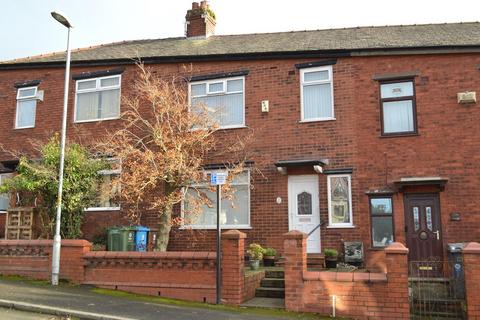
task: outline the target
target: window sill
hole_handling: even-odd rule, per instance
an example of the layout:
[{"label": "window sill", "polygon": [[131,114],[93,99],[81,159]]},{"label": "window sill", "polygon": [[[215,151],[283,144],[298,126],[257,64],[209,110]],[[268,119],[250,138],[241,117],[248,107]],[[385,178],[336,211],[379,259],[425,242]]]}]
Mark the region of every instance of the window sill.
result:
[{"label": "window sill", "polygon": [[357,227],[354,225],[327,225],[326,229],[353,229]]},{"label": "window sill", "polygon": [[380,135],[380,138],[392,138],[409,137],[414,137],[419,136],[419,133],[393,133],[391,134],[384,134]]},{"label": "window sill", "polygon": [[[216,226],[182,226],[178,228],[181,230],[186,230],[190,229],[197,230],[216,230]],[[230,225],[226,226],[222,226],[221,229],[224,230],[250,230],[253,228],[250,226],[239,226]]]},{"label": "window sill", "polygon": [[83,211],[87,212],[91,212],[108,211],[120,211],[121,209],[121,207],[90,207],[92,208],[87,208]]},{"label": "window sill", "polygon": [[317,119],[300,120],[299,123],[306,123],[319,122],[334,121],[337,119],[335,118],[315,118]]},{"label": "window sill", "polygon": [[108,118],[100,119],[83,120],[74,120],[74,123],[82,123],[99,122],[103,121],[118,120],[122,118],[119,116],[117,117]]},{"label": "window sill", "polygon": [[240,129],[249,128],[245,125],[240,125],[236,126],[231,126],[219,127],[218,131],[219,130],[225,130],[236,129]]},{"label": "window sill", "polygon": [[15,127],[14,130],[30,129],[35,128],[35,126],[34,126],[30,126],[26,127]]},{"label": "window sill", "polygon": [[5,214],[8,212],[6,211],[0,210],[0,214]]},{"label": "window sill", "polygon": [[373,251],[385,251],[383,250],[387,247],[370,247],[366,250]]}]

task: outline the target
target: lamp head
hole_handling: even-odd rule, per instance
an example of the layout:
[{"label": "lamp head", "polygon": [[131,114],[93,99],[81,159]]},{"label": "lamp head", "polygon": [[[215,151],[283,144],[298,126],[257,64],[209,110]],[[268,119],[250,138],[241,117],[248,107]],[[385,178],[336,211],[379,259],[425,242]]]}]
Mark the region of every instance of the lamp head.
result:
[{"label": "lamp head", "polygon": [[52,11],[51,14],[53,18],[63,25],[68,28],[72,28],[73,27],[66,17],[65,16],[65,15],[57,11]]}]

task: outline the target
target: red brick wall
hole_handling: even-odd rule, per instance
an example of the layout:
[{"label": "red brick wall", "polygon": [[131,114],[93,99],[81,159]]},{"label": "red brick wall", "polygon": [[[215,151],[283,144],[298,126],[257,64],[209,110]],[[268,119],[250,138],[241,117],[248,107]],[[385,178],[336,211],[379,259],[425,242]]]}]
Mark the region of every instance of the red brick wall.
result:
[{"label": "red brick wall", "polygon": [[[443,233],[442,242],[474,241],[480,238],[480,187],[475,178],[480,175],[478,163],[480,113],[476,112],[477,105],[458,105],[455,93],[468,90],[480,91],[477,66],[480,62],[480,54],[437,54],[339,58],[333,68],[335,111],[336,121],[300,123],[300,81],[296,63],[315,61],[321,58],[256,60],[221,62],[194,62],[191,74],[198,75],[247,69],[251,72],[246,77],[246,123],[249,129],[228,130],[223,134],[227,137],[255,130],[256,139],[249,150],[262,175],[254,173],[252,177],[253,187],[251,194],[251,230],[245,230],[249,241],[283,250],[282,234],[288,231],[288,198],[287,177],[277,173],[273,163],[280,159],[329,158],[331,163],[325,169],[352,168],[353,206],[354,229],[333,229],[321,228],[322,248],[333,247],[341,250],[341,241],[364,241],[368,267],[381,270],[385,267],[376,263],[377,252],[370,250],[370,225],[367,190],[385,186],[385,172],[388,185],[403,176],[443,176],[450,179],[440,197]],[[51,132],[60,128],[64,73],[62,68],[0,71],[0,112],[0,141],[8,148],[30,151],[26,142],[30,138],[46,138]],[[379,85],[371,78],[376,74],[402,72],[418,70],[420,74],[416,79],[416,99],[419,136],[387,138],[380,137]],[[45,90],[45,100],[37,105],[37,126],[33,129],[13,130],[15,111],[15,82],[41,78],[40,90]],[[213,250],[215,237],[213,231],[200,231],[174,230],[169,250]],[[74,91],[73,82],[70,90],[69,137],[86,141],[120,125],[119,120],[78,124],[72,124]],[[398,193],[393,196],[395,220],[395,241],[405,243],[404,228],[403,193]],[[98,219],[107,224],[118,224],[115,212],[94,218],[97,213],[88,213],[84,231],[87,238],[92,237],[98,227],[94,220]],[[322,221],[328,221],[326,175],[319,175],[320,213]],[[183,64],[167,64],[150,65],[159,75],[184,74]],[[135,73],[135,66],[127,66],[122,78],[122,95],[128,95]],[[112,67],[74,67],[72,73],[111,69]],[[270,100],[270,113],[262,113],[259,106],[262,100]],[[449,221],[451,212],[460,212],[461,221]],[[145,216],[144,221],[153,227],[156,219]],[[277,197],[283,198],[281,205],[274,202]],[[1,159],[10,158],[5,154]]]},{"label": "red brick wall", "polygon": [[261,286],[261,282],[265,277],[265,270],[258,270],[251,273],[245,275],[244,282],[244,284],[243,301],[247,301],[254,298],[256,293],[256,289],[260,287]]},{"label": "red brick wall", "polygon": [[287,310],[315,312],[322,314],[333,314],[333,299],[335,299],[335,316],[351,317],[358,319],[409,319],[408,280],[407,250],[401,243],[394,243],[385,250],[385,259],[388,273],[320,272],[309,272],[306,268],[306,235],[297,231],[292,231],[285,235],[284,249],[285,261],[285,302]]},{"label": "red brick wall", "polygon": [[467,311],[468,319],[472,320],[476,320],[480,319],[480,298],[479,294],[480,290],[480,245],[477,241],[473,243],[469,243],[463,250],[464,267],[465,277],[466,297]]}]

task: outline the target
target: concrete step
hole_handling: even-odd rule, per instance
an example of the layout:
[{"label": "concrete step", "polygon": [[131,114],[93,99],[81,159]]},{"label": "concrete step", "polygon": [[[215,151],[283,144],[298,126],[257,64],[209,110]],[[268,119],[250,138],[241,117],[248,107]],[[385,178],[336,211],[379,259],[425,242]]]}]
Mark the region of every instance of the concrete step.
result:
[{"label": "concrete step", "polygon": [[278,278],[263,278],[261,282],[261,287],[279,288],[283,288],[285,287],[285,283],[284,279]]},{"label": "concrete step", "polygon": [[285,299],[279,298],[272,298],[256,297],[246,302],[242,304],[241,303],[241,307],[250,307],[265,308],[284,309],[285,307]]},{"label": "concrete step", "polygon": [[284,288],[269,288],[261,287],[256,289],[255,297],[272,298],[285,298],[285,292]]},{"label": "concrete step", "polygon": [[265,273],[265,277],[268,278],[284,279],[284,271],[278,270],[266,270]]}]

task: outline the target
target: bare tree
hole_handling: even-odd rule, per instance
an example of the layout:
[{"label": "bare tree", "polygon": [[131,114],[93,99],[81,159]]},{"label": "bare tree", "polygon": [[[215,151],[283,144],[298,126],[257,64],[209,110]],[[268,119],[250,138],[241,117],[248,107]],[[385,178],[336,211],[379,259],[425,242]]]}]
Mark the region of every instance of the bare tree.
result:
[{"label": "bare tree", "polygon": [[243,172],[246,156],[246,145],[253,135],[247,129],[240,135],[223,132],[215,121],[211,111],[206,106],[200,105],[190,108],[188,101],[187,80],[180,77],[159,78],[142,64],[138,64],[138,72],[131,95],[127,95],[123,102],[122,127],[114,132],[110,132],[107,138],[97,146],[102,153],[111,155],[120,160],[122,169],[117,182],[120,186],[120,195],[124,212],[131,221],[138,222],[143,211],[158,212],[159,216],[158,226],[159,230],[157,249],[164,252],[167,248],[171,226],[182,223],[182,217],[172,217],[173,207],[188,199],[188,216],[199,214],[203,206],[212,206],[211,201],[201,189],[196,190],[197,197],[187,197],[189,186],[206,180],[206,176],[202,166],[214,159],[227,165],[230,171],[227,184],[224,188],[225,197],[233,197],[233,192],[229,184],[237,173]]}]

